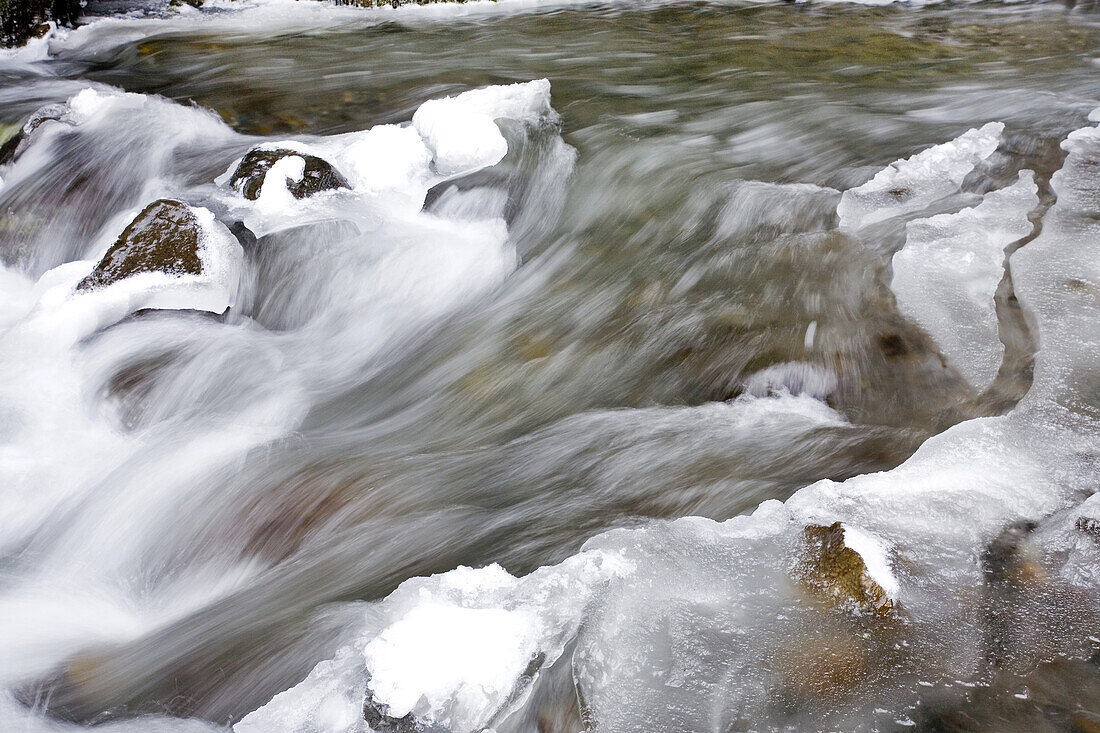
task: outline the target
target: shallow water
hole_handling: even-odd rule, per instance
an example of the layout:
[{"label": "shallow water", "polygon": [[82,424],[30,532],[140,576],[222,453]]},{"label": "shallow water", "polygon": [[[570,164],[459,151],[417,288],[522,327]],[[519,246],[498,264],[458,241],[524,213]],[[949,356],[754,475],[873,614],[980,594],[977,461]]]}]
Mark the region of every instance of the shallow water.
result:
[{"label": "shallow water", "polygon": [[[380,208],[334,210],[243,240],[246,264],[238,303],[227,315],[143,311],[57,350],[10,340],[3,355],[0,430],[8,488],[0,529],[0,605],[5,611],[0,682],[14,697],[0,715],[30,730],[59,718],[87,724],[151,713],[166,727],[168,714],[230,724],[297,683],[355,633],[361,601],[380,600],[409,578],[495,562],[517,576],[565,560],[601,532],[690,515],[724,521],[813,483],[893,469],[930,437],[964,420],[1007,413],[1029,389],[1040,338],[1006,277],[995,299],[1005,363],[990,389],[978,395],[924,332],[899,313],[889,287],[891,257],[905,242],[904,218],[956,211],[1034,169],[1040,204],[1029,216],[1036,224],[1056,198],[1049,181],[1065,160],[1059,145],[1099,104],[1100,15],[1059,5],[893,7],[681,4],[553,6],[512,11],[500,8],[382,10],[218,7],[180,17],[99,21],[54,42],[48,59],[0,63],[0,121],[12,124],[95,83],[168,100],[127,103],[81,127],[34,141],[0,187],[0,252],[11,301],[0,325],[15,332],[33,282],[53,267],[95,255],[127,212],[167,192],[210,207],[228,222],[236,216],[212,182],[252,145],[267,139],[313,139],[409,120],[422,102],[479,87],[547,78],[555,114],[535,122],[501,122],[510,152],[501,164],[431,189],[425,202],[431,223]],[[857,235],[837,229],[840,195],[890,163],[993,120],[1007,125],[999,146],[950,197]],[[587,724],[624,731],[638,724],[589,682]],[[684,620],[679,638],[700,659],[726,654],[737,642]],[[760,719],[722,718],[726,730],[809,725],[804,717],[763,707]],[[1098,714],[1095,664],[1085,664],[1067,703]],[[697,729],[689,695],[646,721],[663,728]],[[957,702],[959,718],[986,721],[1010,693],[989,682],[989,700]],[[776,582],[764,569],[731,597]],[[645,598],[629,593],[606,603],[638,610]],[[752,693],[731,682],[717,694],[752,701]],[[504,242],[477,222],[505,220]],[[925,729],[959,729],[948,712]],[[555,729],[520,716],[513,729]]]}]

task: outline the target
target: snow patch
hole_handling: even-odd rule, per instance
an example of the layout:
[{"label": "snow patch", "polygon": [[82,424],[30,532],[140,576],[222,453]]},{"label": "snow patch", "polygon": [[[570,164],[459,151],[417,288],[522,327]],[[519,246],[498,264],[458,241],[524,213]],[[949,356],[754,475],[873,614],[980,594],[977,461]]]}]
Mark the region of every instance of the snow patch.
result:
[{"label": "snow patch", "polygon": [[466,608],[450,605],[426,604],[415,608],[368,643],[364,651],[365,664],[371,675],[368,686],[373,700],[383,706],[388,717],[401,718],[412,713],[422,722],[432,725],[453,724],[454,729],[469,729],[467,722],[487,721],[514,687],[538,653],[539,624],[536,615],[523,609],[508,611],[497,608]]}]

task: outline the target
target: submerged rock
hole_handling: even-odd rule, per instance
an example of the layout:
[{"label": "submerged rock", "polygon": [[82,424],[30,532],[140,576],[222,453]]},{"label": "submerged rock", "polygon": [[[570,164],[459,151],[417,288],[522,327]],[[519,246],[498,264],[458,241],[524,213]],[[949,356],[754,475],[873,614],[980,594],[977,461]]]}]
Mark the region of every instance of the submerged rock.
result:
[{"label": "submerged rock", "polygon": [[230,184],[249,200],[257,200],[268,174],[277,163],[286,159],[298,158],[303,161],[302,171],[296,175],[290,172],[286,180],[286,188],[295,198],[302,199],[324,191],[350,187],[348,181],[328,162],[316,156],[287,149],[253,149],[242,158],[230,180]]},{"label": "submerged rock", "polygon": [[867,543],[854,541],[860,535],[838,521],[829,526],[812,525],[803,531],[804,551],[796,570],[799,581],[818,596],[828,601],[876,615],[886,615],[896,608],[891,592],[894,579],[883,577],[883,569],[869,566],[885,564],[881,558],[868,558],[869,548],[853,547]]},{"label": "submerged rock", "polygon": [[79,282],[76,287],[79,292],[109,285],[136,274],[144,272],[159,272],[172,275],[201,274],[203,270],[199,254],[201,227],[199,220],[188,206],[178,201],[163,199],[151,203],[129,224],[88,276]]},{"label": "submerged rock", "polygon": [[42,35],[46,30],[45,24],[51,21],[59,25],[72,26],[81,14],[82,3],[78,0],[0,0],[0,46],[12,47],[21,45],[31,38]]}]

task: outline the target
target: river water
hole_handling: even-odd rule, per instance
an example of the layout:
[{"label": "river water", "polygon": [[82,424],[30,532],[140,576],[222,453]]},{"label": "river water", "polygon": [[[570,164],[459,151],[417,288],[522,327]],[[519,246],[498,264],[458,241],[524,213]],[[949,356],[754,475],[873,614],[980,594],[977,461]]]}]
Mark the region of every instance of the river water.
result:
[{"label": "river water", "polygon": [[[0,729],[38,731],[102,724],[109,730],[365,731],[372,730],[1095,730],[1100,721],[1100,504],[1088,501],[1097,481],[1098,143],[1084,131],[1100,98],[1100,17],[1093,7],[1047,3],[868,7],[845,4],[492,4],[364,9],[279,0],[211,2],[201,11],[131,11],[92,2],[87,24],[0,58],[0,124],[20,125],[45,104],[68,111],[34,130],[0,179]],[[360,130],[407,123],[428,100],[544,79],[522,113],[495,112],[508,156],[413,191],[403,150],[372,142],[357,159],[370,186],[348,199],[249,209],[219,179],[254,144],[288,140],[350,152]],[[245,256],[235,303],[224,315],[150,309],[107,316],[87,300],[53,312],[45,287],[66,263],[96,259],[141,206],[166,195],[209,208],[239,236]],[[907,244],[906,221],[971,208],[1033,170],[1036,200],[1014,212],[1023,229],[997,244],[988,311],[994,371],[978,385],[927,314],[942,308],[950,331],[973,325],[927,281],[901,305],[891,289],[893,255]],[[887,547],[895,607],[887,617],[829,605],[793,581],[803,527],[837,522],[865,530]],[[941,145],[913,192],[951,178],[952,139],[994,120],[1005,127],[947,189],[858,227],[836,213],[843,196],[895,161]],[[937,219],[936,230],[971,243],[1011,217],[1007,209],[974,226]],[[444,115],[454,151],[478,151],[482,131]]]}]

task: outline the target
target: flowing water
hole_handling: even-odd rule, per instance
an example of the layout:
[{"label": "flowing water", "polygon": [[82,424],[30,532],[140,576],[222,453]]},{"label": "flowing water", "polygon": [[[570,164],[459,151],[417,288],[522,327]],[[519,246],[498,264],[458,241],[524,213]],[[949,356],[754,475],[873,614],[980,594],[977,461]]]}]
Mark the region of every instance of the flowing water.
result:
[{"label": "flowing water", "polygon": [[[0,59],[0,124],[21,125],[43,105],[63,105],[30,134],[0,179],[0,729],[38,731],[106,723],[107,729],[284,731],[455,730],[1097,730],[1100,716],[1100,506],[1091,501],[1100,453],[1096,330],[1100,143],[1081,132],[1076,154],[1061,144],[1100,106],[1100,18],[1094,6],[980,4],[890,7],[685,3],[420,6],[371,10],[278,0],[225,2],[197,11],[120,13],[119,4],[91,3],[89,24]],[[226,314],[100,306],[81,295],[52,310],[48,287],[70,263],[96,259],[141,206],[165,195],[208,208],[240,238],[245,258],[235,302]],[[988,315],[996,378],[980,386],[920,315],[941,299],[910,288],[903,313],[890,286],[908,220],[972,207],[1033,170],[1035,198],[962,231],[965,242],[1014,216],[1020,228],[995,245]],[[477,88],[548,79],[550,101],[495,116],[509,148],[502,162],[444,176],[437,148],[432,179],[417,190],[402,150],[355,134],[381,124],[406,124],[424,103]],[[836,522],[864,528],[887,545],[899,589],[888,618],[824,605],[791,579],[803,526]],[[356,195],[263,208],[228,193],[221,177],[254,144],[291,140],[355,158],[366,187]],[[990,152],[962,169],[958,185],[853,228],[841,198],[885,167],[992,121],[1005,123]],[[482,130],[443,116],[453,151],[480,150]],[[947,166],[912,187],[946,181]],[[963,329],[970,311],[946,309]]]}]

